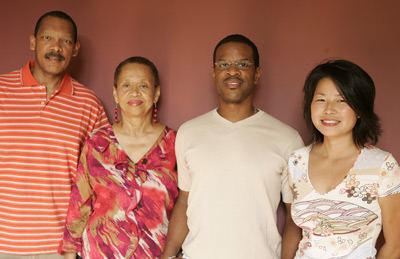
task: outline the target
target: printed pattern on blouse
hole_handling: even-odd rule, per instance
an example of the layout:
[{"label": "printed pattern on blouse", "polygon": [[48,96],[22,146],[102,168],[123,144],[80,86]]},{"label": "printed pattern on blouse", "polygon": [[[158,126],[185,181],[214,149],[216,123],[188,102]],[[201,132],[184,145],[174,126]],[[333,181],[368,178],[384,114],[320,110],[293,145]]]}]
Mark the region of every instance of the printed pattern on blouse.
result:
[{"label": "printed pattern on blouse", "polygon": [[82,151],[76,179],[73,188],[63,238],[59,248],[59,252],[80,252],[83,258],[126,258],[149,259],[160,258],[164,246],[171,212],[178,194],[177,183],[176,161],[174,149],[176,132],[168,128],[164,130],[150,150],[136,164],[129,158],[116,139],[111,125],[101,129],[88,139]]},{"label": "printed pattern on blouse", "polygon": [[324,194],[320,194],[313,188],[308,175],[308,160],[311,147],[305,147],[294,152],[289,159],[289,166],[290,180],[294,198],[291,209],[293,221],[302,229],[303,235],[295,258],[374,258],[376,252],[374,246],[382,227],[381,210],[377,198],[400,193],[400,170],[398,164],[392,155],[373,146],[369,145],[363,148],[355,163],[341,183],[332,190]]}]

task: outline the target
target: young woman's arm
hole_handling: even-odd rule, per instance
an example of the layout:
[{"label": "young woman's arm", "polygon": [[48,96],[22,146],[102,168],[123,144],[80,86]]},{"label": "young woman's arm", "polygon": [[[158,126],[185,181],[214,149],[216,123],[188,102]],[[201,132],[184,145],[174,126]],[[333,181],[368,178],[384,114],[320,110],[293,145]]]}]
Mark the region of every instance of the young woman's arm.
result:
[{"label": "young woman's arm", "polygon": [[377,259],[396,259],[400,258],[400,193],[399,193],[379,198],[379,203],[381,208],[382,216],[382,221],[383,231],[385,242],[379,251]]}]

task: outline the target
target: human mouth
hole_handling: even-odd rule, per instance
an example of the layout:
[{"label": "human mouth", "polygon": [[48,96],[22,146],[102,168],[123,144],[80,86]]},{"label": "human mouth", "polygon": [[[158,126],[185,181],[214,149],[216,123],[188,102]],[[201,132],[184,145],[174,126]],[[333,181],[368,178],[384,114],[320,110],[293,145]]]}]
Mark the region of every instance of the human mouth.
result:
[{"label": "human mouth", "polygon": [[241,78],[234,77],[230,77],[226,79],[223,82],[224,84],[230,88],[236,88],[241,84],[243,83],[243,80],[239,79]]},{"label": "human mouth", "polygon": [[142,104],[143,102],[139,100],[132,100],[127,103],[131,106],[138,106]]},{"label": "human mouth", "polygon": [[337,120],[327,119],[323,119],[325,120],[321,120],[322,124],[325,126],[335,126],[341,122]]},{"label": "human mouth", "polygon": [[49,52],[51,53],[46,53],[45,55],[45,59],[46,58],[50,60],[57,61],[64,61],[65,59],[65,57],[59,53],[57,52]]}]

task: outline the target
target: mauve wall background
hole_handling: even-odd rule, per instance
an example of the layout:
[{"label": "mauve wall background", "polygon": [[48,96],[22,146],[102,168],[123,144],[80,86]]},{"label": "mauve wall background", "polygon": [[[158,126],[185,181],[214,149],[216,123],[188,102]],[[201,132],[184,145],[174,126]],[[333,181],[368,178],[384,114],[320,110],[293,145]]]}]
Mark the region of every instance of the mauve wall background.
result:
[{"label": "mauve wall background", "polygon": [[22,67],[30,59],[35,57],[29,49],[29,37],[39,16],[50,10],[61,10],[69,13],[78,25],[78,35],[82,47],[69,72],[82,83],[94,90],[104,105],[111,120],[113,115],[114,103],[112,96],[113,72],[118,63],[129,56],[138,55],[145,56],[154,62],[160,71],[162,90],[160,109],[160,118],[162,122],[176,129],[185,121],[210,110],[218,105],[211,76],[212,52],[218,41],[228,34],[241,33],[253,40],[259,48],[262,74],[255,101],[256,106],[264,110],[298,130],[307,143],[307,133],[301,114],[301,88],[307,73],[323,59],[334,57],[348,59],[358,64],[372,76],[377,86],[376,112],[381,116],[384,132],[378,144],[379,147],[392,153],[400,161],[400,135],[399,102],[400,90],[398,77],[400,73],[400,1],[394,0],[323,0],[282,1],[270,0],[204,0],[198,1],[182,0],[42,0],[6,0],[1,2],[0,15],[1,47],[0,52],[0,73],[5,73]]}]

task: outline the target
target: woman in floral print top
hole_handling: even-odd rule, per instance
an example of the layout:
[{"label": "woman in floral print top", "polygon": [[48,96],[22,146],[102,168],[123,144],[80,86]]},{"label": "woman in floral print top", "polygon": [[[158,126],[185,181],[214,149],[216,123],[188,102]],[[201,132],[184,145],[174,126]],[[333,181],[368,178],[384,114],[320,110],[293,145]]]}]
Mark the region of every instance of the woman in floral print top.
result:
[{"label": "woman in floral print top", "polygon": [[[376,258],[395,259],[400,258],[400,167],[392,155],[371,145],[376,143],[381,130],[378,118],[374,111],[375,86],[368,74],[354,63],[343,60],[333,60],[319,65],[311,71],[306,80],[304,88],[304,117],[313,137],[313,144],[295,151],[289,159],[289,173],[294,198],[289,216],[289,224],[295,223],[299,228],[298,232],[285,232],[282,247],[282,258],[325,258],[368,259]],[[383,227],[385,242],[376,256],[375,243]]]},{"label": "woman in floral print top", "polygon": [[114,75],[114,99],[121,109],[122,119],[113,125],[102,128],[89,137],[82,151],[68,211],[63,239],[58,252],[65,253],[65,258],[75,258],[78,252],[82,258],[126,258],[149,259],[160,258],[165,242],[169,219],[178,193],[177,184],[176,159],[174,149],[176,132],[153,119],[153,107],[157,102],[160,95],[158,72],[153,63],[143,57],[132,57],[120,63]]}]

